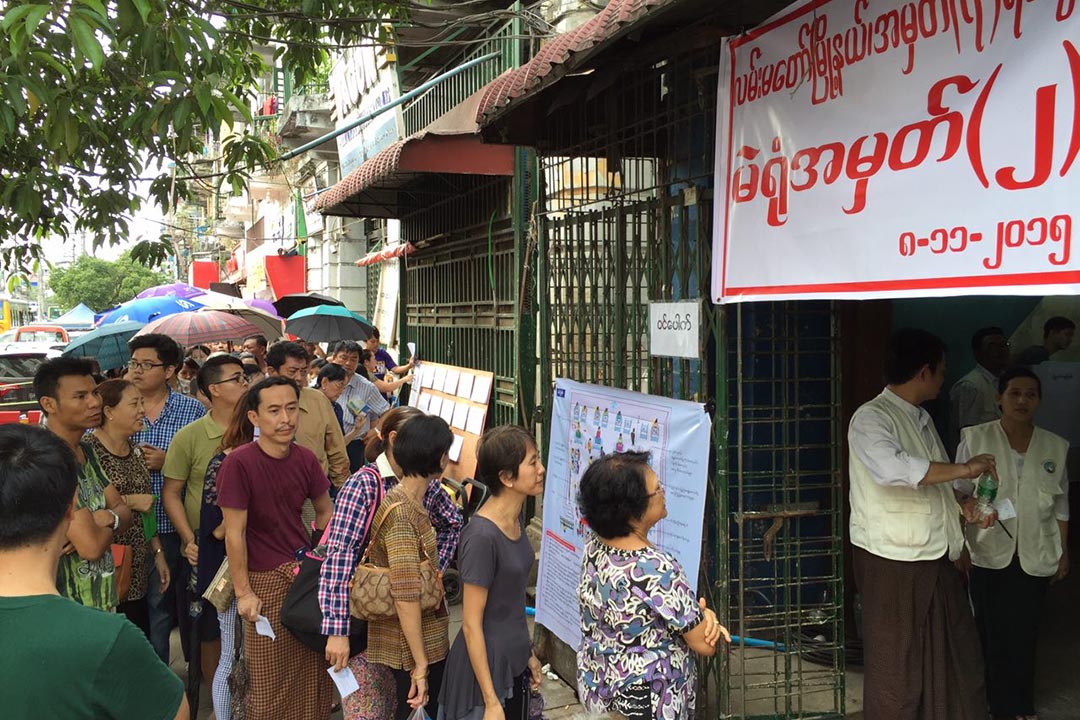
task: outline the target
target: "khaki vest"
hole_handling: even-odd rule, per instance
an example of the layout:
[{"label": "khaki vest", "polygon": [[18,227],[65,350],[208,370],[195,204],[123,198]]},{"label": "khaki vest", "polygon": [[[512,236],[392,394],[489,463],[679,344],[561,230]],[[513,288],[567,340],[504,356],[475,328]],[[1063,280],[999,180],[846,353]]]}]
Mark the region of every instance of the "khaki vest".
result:
[{"label": "khaki vest", "polygon": [[[901,561],[937,560],[947,553],[951,561],[959,558],[963,545],[963,536],[959,519],[960,510],[949,483],[916,487],[879,485],[855,452],[850,452],[849,460],[851,518],[850,523],[850,539],[853,544],[883,558]],[[927,459],[933,462],[947,462],[944,448],[935,430],[933,447],[928,446],[919,429],[901,407],[883,393],[860,408],[851,421],[856,422],[860,413],[877,411],[889,419],[902,448],[913,457]]]},{"label": "khaki vest", "polygon": [[1061,553],[1061,541],[1055,506],[1062,489],[1061,480],[1065,467],[1068,442],[1052,432],[1036,428],[1025,456],[1022,473],[1018,479],[1008,439],[998,420],[963,429],[962,436],[972,456],[979,454],[992,454],[995,458],[1000,482],[997,499],[1009,498],[1016,509],[1017,517],[1000,521],[1012,535],[1012,539],[999,526],[985,529],[969,526],[966,531],[973,564],[988,569],[1002,569],[1008,566],[1015,554],[1019,554],[1022,569],[1031,576],[1046,577],[1056,574]]}]

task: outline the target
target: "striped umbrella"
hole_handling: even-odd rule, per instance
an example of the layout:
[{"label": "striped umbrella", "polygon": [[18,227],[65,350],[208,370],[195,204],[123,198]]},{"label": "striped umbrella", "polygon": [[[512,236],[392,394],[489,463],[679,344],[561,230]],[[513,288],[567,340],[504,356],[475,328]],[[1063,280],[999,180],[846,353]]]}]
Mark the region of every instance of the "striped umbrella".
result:
[{"label": "striped umbrella", "polygon": [[262,333],[262,329],[244,318],[228,312],[213,310],[202,310],[197,312],[180,313],[159,319],[145,326],[137,335],[156,333],[167,334],[183,346],[188,346],[213,342],[238,340],[249,335]]}]

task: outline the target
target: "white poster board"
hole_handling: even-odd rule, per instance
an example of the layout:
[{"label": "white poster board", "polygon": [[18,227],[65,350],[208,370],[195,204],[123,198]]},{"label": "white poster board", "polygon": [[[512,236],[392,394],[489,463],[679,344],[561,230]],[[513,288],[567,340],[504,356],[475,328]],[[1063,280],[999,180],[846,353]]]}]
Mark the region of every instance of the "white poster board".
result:
[{"label": "white poster board", "polygon": [[543,528],[538,579],[536,620],[573,648],[577,647],[580,635],[577,593],[586,529],[576,505],[577,485],[591,461],[606,453],[630,450],[652,452],[651,465],[665,488],[668,517],[653,528],[650,538],[659,548],[672,553],[681,562],[692,587],[696,588],[703,540],[702,526],[711,435],[711,420],[701,404],[658,397],[560,379],[556,381],[544,499]]},{"label": "white poster board", "polygon": [[1075,199],[1080,196],[1080,7],[1074,0],[876,1],[806,0],[789,7],[757,29],[724,40],[719,71],[712,291],[715,302],[762,300],[971,295],[1080,295],[1080,273],[1071,250],[1071,234],[1080,216]]}]

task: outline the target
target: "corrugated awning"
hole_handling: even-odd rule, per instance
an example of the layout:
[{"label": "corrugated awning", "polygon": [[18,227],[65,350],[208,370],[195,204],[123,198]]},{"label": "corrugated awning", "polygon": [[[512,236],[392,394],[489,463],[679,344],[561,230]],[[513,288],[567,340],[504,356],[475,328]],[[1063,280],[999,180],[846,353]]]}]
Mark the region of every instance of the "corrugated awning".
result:
[{"label": "corrugated awning", "polygon": [[556,37],[547,42],[529,62],[502,75],[487,86],[477,112],[476,121],[481,125],[485,125],[518,100],[535,93],[545,87],[554,83],[574,69],[575,60],[580,61],[631,30],[631,26],[652,12],[677,4],[680,0],[611,0],[603,9],[579,27]]},{"label": "corrugated awning", "polygon": [[343,179],[311,200],[309,208],[324,214],[352,217],[371,217],[394,218],[433,203],[432,194],[408,186],[422,175],[435,173],[509,176],[513,174],[514,160],[513,147],[483,144],[479,138],[478,108],[486,91],[484,87],[418,133],[394,143],[369,159]]}]

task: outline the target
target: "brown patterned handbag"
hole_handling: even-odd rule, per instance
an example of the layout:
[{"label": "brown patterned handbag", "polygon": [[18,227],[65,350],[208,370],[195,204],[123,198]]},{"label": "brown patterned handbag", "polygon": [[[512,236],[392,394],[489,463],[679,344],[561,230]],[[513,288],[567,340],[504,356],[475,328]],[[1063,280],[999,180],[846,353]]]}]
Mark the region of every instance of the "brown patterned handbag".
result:
[{"label": "brown patterned handbag", "polygon": [[[366,620],[384,620],[396,617],[397,613],[390,587],[390,569],[369,562],[369,549],[375,545],[384,520],[394,508],[404,503],[399,501],[390,504],[376,519],[370,540],[350,583],[350,608],[352,616]],[[433,611],[442,605],[444,597],[441,571],[428,554],[423,534],[417,530],[420,541],[420,559],[421,587],[420,604],[422,613]]]}]

